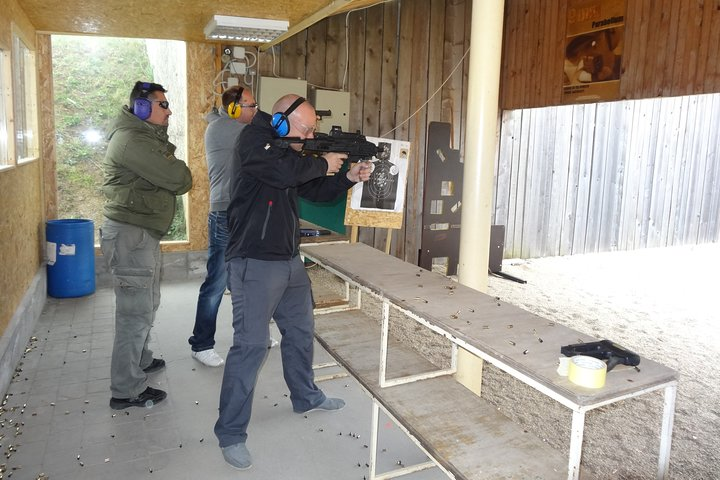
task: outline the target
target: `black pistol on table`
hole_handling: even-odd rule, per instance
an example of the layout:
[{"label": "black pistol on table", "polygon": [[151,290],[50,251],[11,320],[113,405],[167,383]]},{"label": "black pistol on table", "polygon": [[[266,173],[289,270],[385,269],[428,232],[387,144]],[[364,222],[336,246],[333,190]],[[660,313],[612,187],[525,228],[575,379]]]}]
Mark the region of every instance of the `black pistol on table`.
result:
[{"label": "black pistol on table", "polygon": [[333,126],[328,134],[316,132],[313,138],[302,139],[298,137],[281,137],[275,140],[275,144],[282,148],[288,148],[290,144],[297,143],[303,144],[303,151],[307,153],[319,154],[331,152],[346,153],[350,162],[355,162],[367,160],[372,160],[373,158],[383,154],[385,147],[380,147],[369,141],[359,131],[355,133],[343,132],[340,126]]},{"label": "black pistol on table", "polygon": [[633,352],[624,348],[617,344],[609,340],[603,340],[599,341],[561,346],[561,354],[570,357],[577,355],[585,355],[607,361],[607,371],[612,370],[616,365],[621,364],[631,366],[637,366],[640,362],[640,356]]}]

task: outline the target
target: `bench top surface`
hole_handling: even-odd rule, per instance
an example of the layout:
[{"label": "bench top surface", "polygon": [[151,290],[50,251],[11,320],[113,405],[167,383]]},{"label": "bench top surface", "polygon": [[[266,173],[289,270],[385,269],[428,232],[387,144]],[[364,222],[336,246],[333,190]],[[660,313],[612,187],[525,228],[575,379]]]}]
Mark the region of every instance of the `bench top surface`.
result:
[{"label": "bench top surface", "polygon": [[[420,442],[429,453],[458,479],[546,479],[565,478],[567,474],[567,460],[562,454],[497,411],[493,405],[472,393],[450,376],[444,376],[383,388],[379,387],[380,325],[358,310],[316,315],[316,336],[325,349],[356,378],[365,389]],[[388,341],[388,379],[437,370],[434,366],[408,346],[395,339]]]},{"label": "bench top surface", "polygon": [[459,341],[462,346],[482,356],[506,370],[513,370],[542,385],[579,407],[594,405],[662,386],[677,381],[677,371],[643,357],[638,369],[620,364],[607,374],[605,386],[598,389],[579,387],[557,373],[560,346],[600,340],[534,314],[454,281],[449,278],[408,263],[361,243],[349,244],[320,244],[302,246],[302,252],[311,259],[419,317]]}]

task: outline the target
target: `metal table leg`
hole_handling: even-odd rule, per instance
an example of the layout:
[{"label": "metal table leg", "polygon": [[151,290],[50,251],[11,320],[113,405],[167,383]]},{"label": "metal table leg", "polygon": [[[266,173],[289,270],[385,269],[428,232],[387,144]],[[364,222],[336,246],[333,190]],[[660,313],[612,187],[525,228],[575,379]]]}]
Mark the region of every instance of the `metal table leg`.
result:
[{"label": "metal table leg", "polygon": [[573,410],[569,455],[568,474],[568,480],[577,480],[579,479],[583,437],[584,429],[585,412]]},{"label": "metal table leg", "polygon": [[663,480],[668,476],[671,444],[672,431],[674,419],[674,413],[677,388],[677,383],[666,387],[664,393],[664,409],[660,443],[659,460],[657,478],[659,480]]}]

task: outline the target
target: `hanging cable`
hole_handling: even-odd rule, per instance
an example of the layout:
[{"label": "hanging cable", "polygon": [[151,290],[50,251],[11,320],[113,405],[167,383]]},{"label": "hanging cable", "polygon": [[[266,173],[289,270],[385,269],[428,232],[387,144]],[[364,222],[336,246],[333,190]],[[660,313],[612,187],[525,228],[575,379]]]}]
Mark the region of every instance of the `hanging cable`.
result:
[{"label": "hanging cable", "polygon": [[441,90],[450,79],[457,69],[462,65],[464,60],[469,52],[470,48],[468,47],[463,55],[459,61],[453,69],[442,83],[433,93],[418,109],[402,122],[395,127],[381,136],[381,137],[385,137],[399,128],[405,124],[422,110]]},{"label": "hanging cable", "polygon": [[395,0],[383,0],[367,6],[354,9],[347,12],[345,22],[345,54],[346,59],[345,66],[343,74],[343,78],[341,86],[341,91],[345,91],[345,84],[347,76],[349,64],[349,17],[351,13],[362,10],[368,9],[381,4],[387,3],[391,1],[397,1]]},{"label": "hanging cable", "polygon": [[[442,83],[424,103],[414,112],[394,128],[380,136],[385,137],[393,132],[407,123],[425,107],[441,90],[450,79],[456,71],[463,63],[469,51],[469,47],[468,47],[461,58]],[[371,5],[351,10],[347,12],[345,22],[345,55],[346,59],[341,87],[341,91],[346,91],[346,83],[349,66],[349,18],[350,14],[357,11],[366,9],[395,0],[383,0]]]}]

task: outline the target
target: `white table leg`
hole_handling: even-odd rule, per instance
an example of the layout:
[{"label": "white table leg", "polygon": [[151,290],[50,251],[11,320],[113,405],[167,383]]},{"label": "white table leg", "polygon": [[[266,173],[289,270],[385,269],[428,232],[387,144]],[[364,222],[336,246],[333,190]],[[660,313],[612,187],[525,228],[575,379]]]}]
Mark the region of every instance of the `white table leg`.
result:
[{"label": "white table leg", "polygon": [[378,405],[374,399],[372,401],[372,416],[371,434],[370,457],[369,479],[374,480],[376,476],[377,446],[378,446],[378,432],[379,410]]},{"label": "white table leg", "polygon": [[663,418],[660,442],[659,460],[657,478],[659,480],[663,480],[667,477],[669,469],[671,442],[672,432],[674,420],[674,413],[677,388],[677,384],[673,384],[665,388],[664,397],[664,405]]},{"label": "white table leg", "polygon": [[387,373],[389,329],[389,302],[384,299],[382,309],[382,321],[381,344],[381,352],[379,378],[379,385],[384,388],[388,386],[387,381]]},{"label": "white table leg", "polygon": [[568,473],[568,480],[578,480],[579,478],[584,428],[585,412],[573,411],[569,454]]}]

